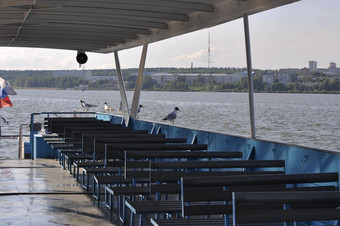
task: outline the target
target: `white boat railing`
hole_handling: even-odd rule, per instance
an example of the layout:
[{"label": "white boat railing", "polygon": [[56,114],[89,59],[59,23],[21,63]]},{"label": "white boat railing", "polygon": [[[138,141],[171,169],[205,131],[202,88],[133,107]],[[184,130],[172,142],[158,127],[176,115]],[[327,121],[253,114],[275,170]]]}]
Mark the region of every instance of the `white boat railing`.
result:
[{"label": "white boat railing", "polygon": [[26,143],[24,142],[23,141],[24,138],[26,142],[29,142],[30,142],[29,136],[24,136],[22,133],[24,125],[25,126],[29,126],[28,122],[27,124],[20,124],[19,135],[18,155],[18,159],[24,159],[25,157],[24,149],[24,145],[22,144]]}]

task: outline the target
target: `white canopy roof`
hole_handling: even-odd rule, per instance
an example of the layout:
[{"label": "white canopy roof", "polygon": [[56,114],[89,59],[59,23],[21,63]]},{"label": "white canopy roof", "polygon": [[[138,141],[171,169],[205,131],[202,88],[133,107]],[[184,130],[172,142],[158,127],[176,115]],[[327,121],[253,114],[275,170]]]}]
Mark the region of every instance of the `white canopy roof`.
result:
[{"label": "white canopy roof", "polygon": [[118,50],[134,47],[172,37],[237,19],[246,14],[249,15],[300,0],[0,0],[0,46],[30,47],[64,49],[82,51],[107,53]]}]

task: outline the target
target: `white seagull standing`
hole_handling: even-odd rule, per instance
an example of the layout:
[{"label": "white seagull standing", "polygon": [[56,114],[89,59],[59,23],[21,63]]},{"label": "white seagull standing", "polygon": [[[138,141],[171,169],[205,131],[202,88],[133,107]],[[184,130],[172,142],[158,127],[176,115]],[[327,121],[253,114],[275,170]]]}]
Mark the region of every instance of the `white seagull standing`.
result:
[{"label": "white seagull standing", "polygon": [[175,107],[173,112],[170,113],[164,118],[161,120],[169,120],[170,123],[171,121],[174,125],[174,121],[177,117],[177,111],[180,111],[178,107]]},{"label": "white seagull standing", "polygon": [[80,100],[81,106],[83,107],[84,111],[88,111],[89,108],[93,107],[97,107],[97,105],[89,104],[84,101],[85,100]]},{"label": "white seagull standing", "polygon": [[112,111],[112,107],[111,109],[107,104],[107,102],[104,102],[104,110],[107,111]]}]

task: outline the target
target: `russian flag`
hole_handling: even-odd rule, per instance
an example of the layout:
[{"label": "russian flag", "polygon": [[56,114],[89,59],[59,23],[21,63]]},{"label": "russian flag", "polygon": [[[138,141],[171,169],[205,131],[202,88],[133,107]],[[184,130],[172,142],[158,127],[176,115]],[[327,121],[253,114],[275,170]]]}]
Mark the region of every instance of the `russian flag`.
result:
[{"label": "russian flag", "polygon": [[12,107],[12,104],[9,98],[9,97],[6,92],[4,88],[2,87],[0,87],[0,108],[7,107]]}]

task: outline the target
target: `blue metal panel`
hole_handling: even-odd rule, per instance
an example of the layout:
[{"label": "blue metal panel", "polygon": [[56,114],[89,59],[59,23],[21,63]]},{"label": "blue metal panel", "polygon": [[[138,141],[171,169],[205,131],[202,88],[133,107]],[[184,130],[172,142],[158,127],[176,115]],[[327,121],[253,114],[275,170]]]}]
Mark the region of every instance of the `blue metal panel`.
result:
[{"label": "blue metal panel", "polygon": [[285,169],[287,173],[302,173],[325,172],[339,172],[340,159],[340,155],[329,151],[294,145],[271,141],[256,139],[252,139],[245,137],[211,132],[179,127],[166,124],[150,122],[134,119],[130,119],[129,126],[135,129],[142,130],[148,130],[151,132],[155,133],[160,130],[160,132],[166,135],[166,137],[182,138],[187,138],[187,142],[190,143],[195,137],[195,143],[200,144],[208,144],[208,150],[221,151],[239,151],[243,152],[243,159],[268,160],[272,159],[277,160],[285,160],[286,164]]},{"label": "blue metal panel", "polygon": [[46,142],[40,134],[35,134],[34,137],[34,144],[33,153],[31,153],[34,159],[39,158],[56,158],[57,156],[57,154],[55,150]]},{"label": "blue metal panel", "polygon": [[[188,143],[194,142],[198,144],[208,144],[208,150],[213,151],[241,151],[243,155],[242,159],[267,160],[273,159],[276,160],[285,160],[286,164],[285,167],[286,173],[303,173],[326,172],[340,172],[340,153],[307,147],[288,144],[277,142],[258,139],[251,139],[246,137],[217,133],[174,126],[173,125],[144,121],[131,118],[128,126],[138,130],[147,130],[151,133],[161,133],[170,138],[186,138]],[[52,148],[42,138],[35,135],[32,145],[32,157],[49,157],[53,158],[56,157]],[[124,124],[122,117],[98,113],[96,115],[97,119],[108,121],[115,124]]]}]

